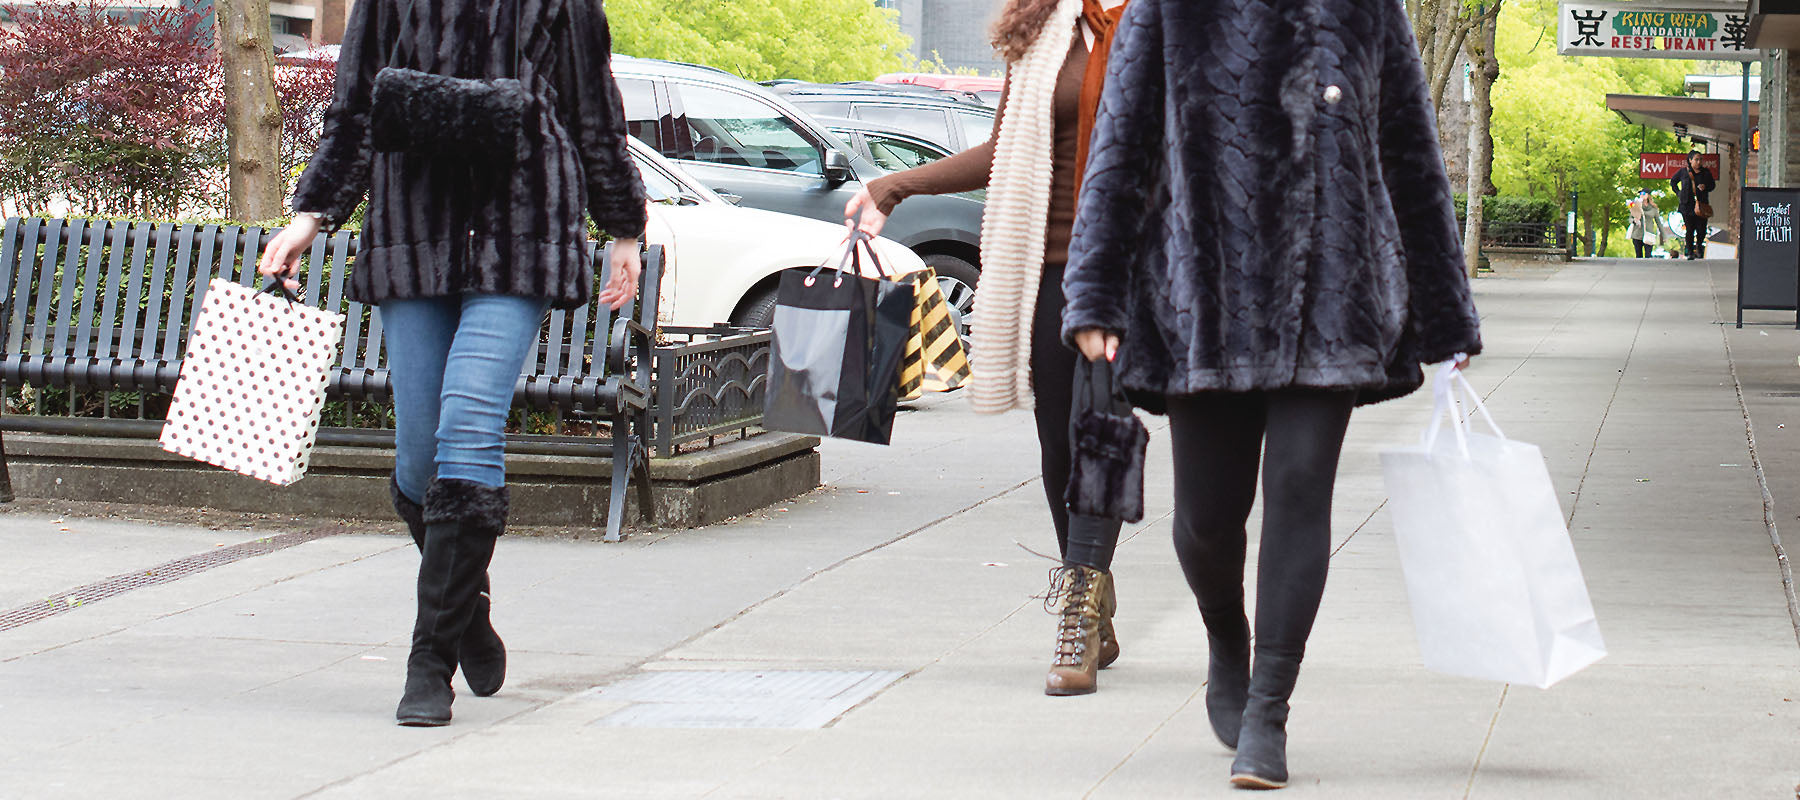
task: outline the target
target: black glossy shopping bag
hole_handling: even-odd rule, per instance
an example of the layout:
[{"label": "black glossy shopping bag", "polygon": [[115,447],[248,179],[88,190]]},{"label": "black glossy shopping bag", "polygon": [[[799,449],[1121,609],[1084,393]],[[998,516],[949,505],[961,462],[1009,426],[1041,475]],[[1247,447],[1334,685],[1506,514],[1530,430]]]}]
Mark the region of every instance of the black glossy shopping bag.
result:
[{"label": "black glossy shopping bag", "polygon": [[[890,442],[899,391],[901,363],[908,338],[915,291],[912,283],[894,280],[867,247],[867,237],[854,236],[836,267],[822,266],[810,273],[790,272],[783,276],[773,320],[773,347],[768,375],[764,427],[769,430],[831,437],[886,445]],[[862,277],[865,255],[880,277]]]}]

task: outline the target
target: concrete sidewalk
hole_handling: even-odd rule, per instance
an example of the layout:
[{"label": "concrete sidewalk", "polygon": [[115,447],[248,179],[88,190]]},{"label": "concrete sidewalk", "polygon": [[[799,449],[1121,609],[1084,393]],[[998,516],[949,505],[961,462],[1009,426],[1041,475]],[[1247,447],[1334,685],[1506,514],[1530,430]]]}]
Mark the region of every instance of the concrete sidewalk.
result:
[{"label": "concrete sidewalk", "polygon": [[[1052,550],[1029,414],[976,418],[959,398],[935,398],[902,415],[895,448],[827,444],[825,490],[726,526],[639,536],[621,545],[509,536],[495,558],[496,621],[513,658],[507,688],[494,698],[458,697],[455,725],[434,731],[395,728],[417,557],[405,537],[342,533],[140,587],[0,631],[0,798],[125,797],[1122,798],[1227,796],[1228,753],[1211,737],[1200,700],[1205,635],[1170,548],[1167,434],[1154,419],[1149,518],[1128,530],[1117,561],[1123,657],[1092,697],[1050,699],[1040,693],[1055,624],[1034,599],[1049,567],[1014,544]],[[1800,778],[1800,648],[1765,515],[1763,479],[1772,490],[1772,523],[1800,532],[1800,339],[1789,316],[1763,315],[1741,332],[1719,324],[1732,311],[1732,268],[1719,264],[1587,260],[1562,268],[1515,268],[1477,283],[1489,351],[1470,372],[1510,436],[1541,445],[1562,497],[1611,655],[1548,692],[1434,675],[1419,667],[1376,457],[1382,446],[1414,440],[1430,404],[1420,395],[1357,413],[1338,491],[1334,567],[1290,723],[1291,794],[1324,797],[1794,797]],[[76,587],[267,535],[16,512],[0,517],[0,618]],[[736,700],[760,692],[762,702],[709,703],[708,690],[728,684]]]}]

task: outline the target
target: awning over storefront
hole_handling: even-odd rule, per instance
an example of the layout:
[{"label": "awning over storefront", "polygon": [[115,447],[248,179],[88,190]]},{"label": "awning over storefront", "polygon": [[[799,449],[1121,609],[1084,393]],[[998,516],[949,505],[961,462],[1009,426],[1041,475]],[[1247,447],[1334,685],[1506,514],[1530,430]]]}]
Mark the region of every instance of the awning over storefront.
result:
[{"label": "awning over storefront", "polygon": [[[1605,105],[1632,125],[1642,125],[1677,134],[1735,146],[1739,143],[1741,106],[1740,100],[1705,98],[1608,94]],[[1759,104],[1753,101],[1749,106],[1750,125],[1755,129],[1759,120]]]},{"label": "awning over storefront", "polygon": [[1800,0],[1749,0],[1745,10],[1750,16],[1748,35],[1751,46],[1760,49],[1800,49]]}]

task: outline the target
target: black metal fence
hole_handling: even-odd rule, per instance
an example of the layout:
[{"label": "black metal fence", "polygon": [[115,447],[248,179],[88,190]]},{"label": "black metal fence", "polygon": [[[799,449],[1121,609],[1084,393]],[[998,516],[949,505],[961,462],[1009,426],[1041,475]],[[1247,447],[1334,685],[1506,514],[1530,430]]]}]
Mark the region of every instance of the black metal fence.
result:
[{"label": "black metal fence", "polygon": [[703,441],[710,447],[720,436],[745,435],[762,421],[772,336],[769,332],[719,326],[711,328],[662,328],[653,352],[652,444],[658,456],[674,455],[684,446]]},{"label": "black metal fence", "polygon": [[1559,250],[1566,249],[1566,233],[1559,223],[1535,223],[1489,222],[1483,225],[1481,241],[1483,247],[1552,249]]}]

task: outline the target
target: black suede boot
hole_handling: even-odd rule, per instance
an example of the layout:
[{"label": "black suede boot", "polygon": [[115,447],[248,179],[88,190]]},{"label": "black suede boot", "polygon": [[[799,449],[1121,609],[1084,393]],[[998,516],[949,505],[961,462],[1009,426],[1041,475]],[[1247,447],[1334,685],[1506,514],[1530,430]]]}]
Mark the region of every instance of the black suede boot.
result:
[{"label": "black suede boot", "polygon": [[1257,651],[1236,756],[1231,768],[1231,783],[1237,787],[1252,789],[1278,789],[1286,786],[1288,779],[1285,727],[1289,712],[1289,701],[1297,680],[1300,658]]},{"label": "black suede boot", "polygon": [[1220,636],[1209,633],[1209,665],[1205,697],[1205,703],[1210,724],[1216,736],[1225,747],[1234,750],[1238,747],[1251,676],[1249,631],[1247,623],[1239,613],[1242,636]]},{"label": "black suede boot", "polygon": [[[471,690],[476,696],[486,697],[497,693],[504,683],[506,662],[504,643],[493,628],[490,617],[491,599],[489,579],[484,572],[469,624],[459,644],[460,667]],[[390,480],[390,492],[396,512],[407,525],[416,546],[423,552],[426,527],[423,508],[406,497],[399,489],[397,483]]]},{"label": "black suede boot", "polygon": [[458,661],[460,642],[468,627],[497,538],[503,531],[508,505],[506,490],[453,479],[433,481],[427,495],[423,517],[426,522],[418,582],[418,609],[404,692],[396,712],[397,723],[407,726],[440,726],[449,723],[454,693],[449,682]]}]

